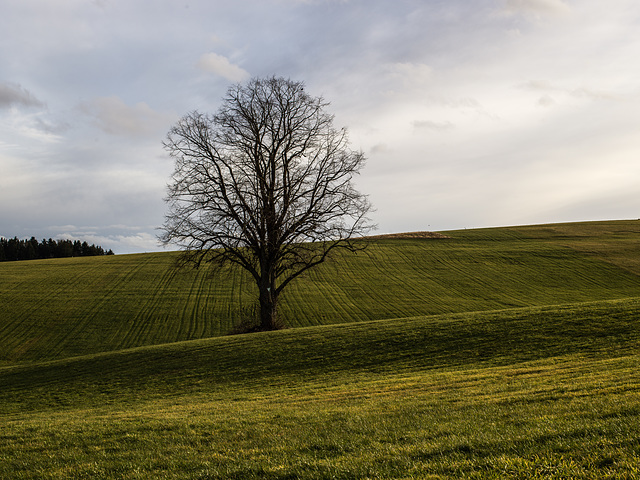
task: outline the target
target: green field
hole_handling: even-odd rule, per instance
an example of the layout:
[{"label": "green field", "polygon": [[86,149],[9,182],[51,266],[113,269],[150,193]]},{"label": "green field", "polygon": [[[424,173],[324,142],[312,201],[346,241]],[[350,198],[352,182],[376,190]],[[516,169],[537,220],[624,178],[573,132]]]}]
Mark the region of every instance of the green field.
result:
[{"label": "green field", "polygon": [[445,232],[450,240],[375,239],[365,254],[334,259],[293,284],[283,303],[283,315],[291,329],[247,335],[224,336],[242,318],[253,293],[248,279],[232,268],[216,275],[204,271],[174,272],[174,253],[134,255],[0,264],[0,455],[0,478],[23,479],[104,478],[280,479],[311,478],[640,478],[640,220]]},{"label": "green field", "polygon": [[[640,220],[446,232],[453,238],[441,240],[375,240],[363,254],[334,258],[291,285],[282,301],[281,315],[290,327],[336,324],[370,320],[626,298],[640,295]],[[5,263],[0,266],[0,364],[51,359],[224,335],[246,316],[255,294],[250,279],[234,268],[215,274],[206,270],[176,272],[173,268],[176,253],[147,254]]]}]

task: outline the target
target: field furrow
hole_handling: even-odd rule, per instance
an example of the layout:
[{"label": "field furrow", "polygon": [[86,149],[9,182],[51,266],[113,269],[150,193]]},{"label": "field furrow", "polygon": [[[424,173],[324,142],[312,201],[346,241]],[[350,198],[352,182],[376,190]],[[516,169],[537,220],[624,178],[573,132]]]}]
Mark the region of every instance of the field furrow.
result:
[{"label": "field furrow", "polygon": [[166,312],[163,304],[171,297],[175,294],[172,290],[173,281],[176,273],[173,269],[167,268],[164,272],[154,278],[154,280],[151,284],[147,295],[140,295],[139,309],[132,318],[132,321],[126,324],[126,331],[117,332],[124,340],[128,347],[138,344],[139,335],[136,332],[144,325],[151,323],[155,324],[155,330],[159,332],[165,331],[159,322],[166,322]]}]

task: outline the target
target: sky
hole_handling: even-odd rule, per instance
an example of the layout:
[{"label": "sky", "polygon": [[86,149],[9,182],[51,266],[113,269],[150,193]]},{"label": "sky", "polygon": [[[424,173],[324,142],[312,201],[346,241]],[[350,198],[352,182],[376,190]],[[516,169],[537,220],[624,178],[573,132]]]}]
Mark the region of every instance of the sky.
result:
[{"label": "sky", "polygon": [[216,112],[229,86],[256,77],[280,76],[305,82],[308,93],[327,99],[336,126],[348,128],[352,149],[363,151],[368,162],[356,180],[357,188],[369,196],[378,233],[454,229],[640,217],[640,4],[634,0],[251,0],[0,0],[0,237],[77,239],[112,249],[116,254],[164,250],[157,239],[168,206],[163,201],[174,163],[161,145],[172,125],[189,111]]}]

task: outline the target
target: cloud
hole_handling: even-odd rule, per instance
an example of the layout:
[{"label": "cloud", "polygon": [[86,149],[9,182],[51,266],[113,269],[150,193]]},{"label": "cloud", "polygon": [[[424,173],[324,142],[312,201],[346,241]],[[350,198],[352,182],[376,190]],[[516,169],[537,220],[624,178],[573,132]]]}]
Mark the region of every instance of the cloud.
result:
[{"label": "cloud", "polygon": [[148,231],[156,227],[150,226],[134,226],[112,225],[103,227],[91,226],[85,226],[65,225],[63,226],[52,226],[48,227],[49,233],[55,232],[52,237],[58,240],[66,239],[83,241],[101,246],[105,249],[112,249],[115,253],[120,254],[147,251],[159,251],[159,242],[154,234]]},{"label": "cloud", "polygon": [[429,120],[423,121],[419,121],[417,120],[410,123],[417,129],[426,129],[430,130],[439,131],[449,130],[454,128],[454,124],[448,121],[443,122],[427,121]]},{"label": "cloud", "polygon": [[556,101],[549,95],[544,94],[546,95],[544,95],[538,99],[537,104],[538,105],[542,107],[550,107],[556,104]]},{"label": "cloud", "polygon": [[549,14],[556,15],[569,13],[571,10],[569,6],[562,0],[506,0],[505,5],[506,12],[511,14],[524,13],[539,15]]},{"label": "cloud", "polygon": [[425,85],[432,77],[433,71],[431,67],[423,63],[416,63],[405,62],[401,63],[394,63],[386,66],[386,70],[390,77],[390,81],[396,84],[400,83],[405,89],[413,89],[415,88],[422,89]]},{"label": "cloud", "polygon": [[370,153],[376,155],[374,154],[386,153],[390,151],[390,150],[389,146],[385,143],[380,143],[373,145],[370,149]]},{"label": "cloud", "polygon": [[226,57],[213,53],[202,54],[197,64],[197,65],[201,70],[215,74],[233,82],[240,82],[245,80],[250,76],[249,73],[240,67],[231,63]]},{"label": "cloud", "polygon": [[38,99],[29,91],[17,84],[9,83],[0,83],[0,108],[9,108],[20,105],[26,107],[44,107],[45,103]]},{"label": "cloud", "polygon": [[550,95],[551,93],[567,97],[592,100],[620,101],[625,100],[625,96],[608,91],[581,86],[573,88],[557,86],[547,81],[530,81],[520,86],[521,89],[536,92],[541,92],[545,94],[539,99],[538,103],[544,106],[548,106],[556,102]]},{"label": "cloud", "polygon": [[94,98],[92,101],[82,103],[79,108],[83,113],[93,118],[98,127],[107,133],[114,135],[133,136],[140,136],[156,132],[160,129],[166,129],[173,119],[172,115],[156,112],[144,102],[139,102],[133,106],[129,106],[116,96]]},{"label": "cloud", "polygon": [[35,127],[46,134],[57,135],[67,132],[70,128],[70,124],[66,121],[58,122],[53,122],[40,118],[36,118],[34,121]]}]

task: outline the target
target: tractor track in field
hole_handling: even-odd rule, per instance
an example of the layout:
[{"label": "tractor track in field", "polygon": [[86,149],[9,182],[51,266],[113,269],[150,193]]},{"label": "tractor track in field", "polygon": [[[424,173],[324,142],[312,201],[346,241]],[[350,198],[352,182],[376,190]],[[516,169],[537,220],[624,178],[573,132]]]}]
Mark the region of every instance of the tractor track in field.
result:
[{"label": "tractor track in field", "polygon": [[[153,324],[159,317],[156,313],[160,307],[161,301],[166,299],[167,292],[168,288],[172,281],[175,273],[170,269],[168,269],[160,275],[154,275],[153,284],[152,288],[140,300],[138,307],[135,312],[131,312],[131,316],[127,323],[126,328],[120,336],[122,337],[122,348],[131,347],[145,344],[150,342],[145,341],[145,332],[156,330],[158,326]],[[161,329],[162,336],[157,343],[163,343],[164,338],[168,337],[167,342],[172,341],[172,336],[167,335],[166,329]]]},{"label": "tractor track in field", "polygon": [[[126,344],[122,335],[118,341],[109,344],[105,338],[116,339],[115,335],[107,336],[109,331],[114,331],[113,326],[120,324],[121,316],[125,316],[119,297],[132,294],[128,289],[132,280],[140,273],[152,259],[148,258],[134,264],[129,270],[111,271],[109,275],[103,276],[104,288],[104,294],[99,296],[97,301],[89,303],[89,309],[78,309],[78,318],[65,337],[60,339],[60,349],[69,338],[82,338],[82,334],[87,332],[95,338],[97,343],[102,343],[106,350],[123,348]],[[78,352],[81,354],[86,352]]]}]

